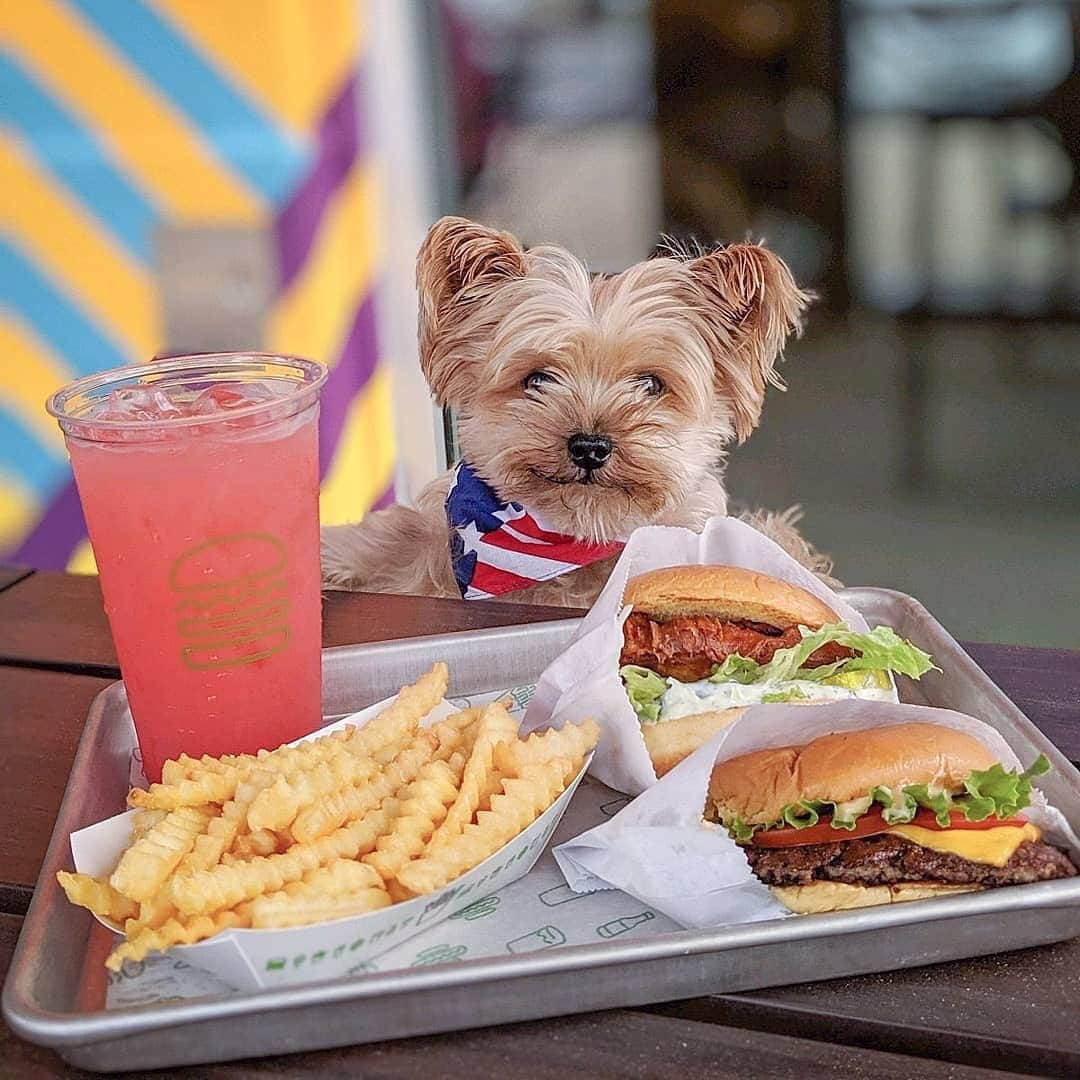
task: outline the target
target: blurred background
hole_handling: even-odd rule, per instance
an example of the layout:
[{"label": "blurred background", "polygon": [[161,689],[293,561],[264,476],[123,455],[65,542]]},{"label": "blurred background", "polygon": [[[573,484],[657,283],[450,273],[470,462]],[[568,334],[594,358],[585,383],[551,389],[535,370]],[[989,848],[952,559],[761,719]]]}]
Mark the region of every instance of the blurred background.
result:
[{"label": "blurred background", "polygon": [[323,403],[323,521],[340,522],[414,493],[453,457],[453,428],[432,406],[416,365],[412,260],[428,223],[449,211],[512,230],[525,242],[560,241],[603,272],[649,257],[662,234],[702,240],[766,239],[818,295],[805,336],[787,350],[787,393],[771,392],[759,432],[729,455],[728,490],[746,507],[804,507],[804,533],[832,556],[843,581],[894,587],[918,596],[956,635],[977,640],[1080,647],[1080,160],[1079,5],[1035,0],[335,0],[24,0],[0,11],[5,50],[0,59],[0,292],[0,557],[44,568],[94,569],[60,438],[41,406],[48,393],[77,375],[171,351],[259,348],[305,354],[334,367]]}]

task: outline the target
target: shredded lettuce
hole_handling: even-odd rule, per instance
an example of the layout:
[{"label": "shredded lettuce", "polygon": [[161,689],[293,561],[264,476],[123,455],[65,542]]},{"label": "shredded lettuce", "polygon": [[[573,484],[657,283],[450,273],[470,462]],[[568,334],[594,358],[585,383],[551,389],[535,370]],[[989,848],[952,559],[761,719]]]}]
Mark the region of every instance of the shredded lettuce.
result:
[{"label": "shredded lettuce", "polygon": [[749,825],[737,818],[732,822],[725,822],[735,840],[740,843],[747,843],[758,830],[791,827],[802,830],[818,823],[821,817],[831,813],[831,828],[854,831],[859,818],[871,810],[875,804],[881,808],[882,818],[887,826],[909,823],[921,807],[933,811],[938,824],[944,828],[949,826],[951,813],[960,812],[970,822],[984,821],[992,815],[1000,819],[1010,818],[1029,805],[1032,788],[1031,779],[1050,770],[1050,762],[1041,753],[1027,770],[1020,772],[1007,770],[999,763],[986,770],[972,772],[965,782],[963,792],[954,794],[931,785],[907,785],[895,788],[876,786],[864,797],[841,803],[801,800],[783,807],[777,820],[771,823]]},{"label": "shredded lettuce", "polygon": [[832,823],[834,828],[842,828],[848,830],[854,830],[859,817],[863,815],[870,807],[872,800],[870,796],[852,800],[846,802],[833,804]]},{"label": "shredded lettuce", "polygon": [[[802,679],[820,682],[843,671],[878,670],[892,671],[917,679],[934,667],[928,654],[899,636],[890,627],[878,626],[866,635],[849,631],[841,623],[810,631],[801,626],[802,640],[791,648],[777,651],[763,670],[764,677],[779,681]],[[818,648],[833,643],[847,647],[856,652],[856,656],[813,668],[804,668],[803,664]]]},{"label": "shredded lettuce", "polygon": [[810,700],[810,696],[800,688],[796,686],[789,689],[770,693],[763,694],[761,698],[761,703],[782,703],[800,700]]},{"label": "shredded lettuce", "polygon": [[667,680],[649,669],[635,665],[625,665],[619,670],[631,705],[641,721],[652,723],[658,721],[660,710],[660,699],[669,686]]},{"label": "shredded lettuce", "polygon": [[733,653],[728,656],[722,665],[715,666],[713,672],[708,681],[715,683],[730,682],[737,682],[745,685],[760,681],[763,667],[752,659],[743,657]]},{"label": "shredded lettuce", "polygon": [[[736,682],[747,684],[763,681],[783,682],[800,679],[823,683],[829,681],[845,685],[852,680],[839,678],[857,672],[895,672],[917,679],[935,667],[929,655],[899,636],[890,627],[880,626],[865,635],[850,631],[842,624],[834,624],[812,631],[805,627],[799,627],[803,639],[795,646],[777,651],[769,662],[764,664],[733,654],[728,656],[722,665],[717,665],[710,677],[711,682]],[[814,668],[802,666],[816,650],[831,642],[851,649],[858,655]]]}]

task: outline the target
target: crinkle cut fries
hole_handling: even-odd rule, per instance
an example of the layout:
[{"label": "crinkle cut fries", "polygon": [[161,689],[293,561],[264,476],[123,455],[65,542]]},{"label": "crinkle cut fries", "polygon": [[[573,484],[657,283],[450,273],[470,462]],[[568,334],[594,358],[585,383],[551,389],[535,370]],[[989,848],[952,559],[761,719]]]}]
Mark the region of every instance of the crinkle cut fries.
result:
[{"label": "crinkle cut fries", "polygon": [[439,662],[360,729],[351,725],[295,746],[249,755],[176,759],[165,764],[161,783],[129,792],[128,805],[136,807],[130,844],[107,879],[62,871],[56,875],[69,900],[123,928],[125,939],[105,961],[112,970],[155,951],[200,941],[226,929],[295,927],[359,914],[438,890],[502,848],[551,806],[579,770],[600,735],[593,720],[521,738],[504,702],[458,711],[424,729],[420,723],[444,697],[448,684],[448,666]]}]

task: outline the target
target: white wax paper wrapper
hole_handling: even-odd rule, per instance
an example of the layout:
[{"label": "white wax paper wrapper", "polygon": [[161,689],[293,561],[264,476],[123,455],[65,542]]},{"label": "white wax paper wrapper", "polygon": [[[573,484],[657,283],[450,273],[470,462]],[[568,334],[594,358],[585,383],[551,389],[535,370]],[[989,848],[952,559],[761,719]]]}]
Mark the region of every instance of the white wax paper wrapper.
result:
[{"label": "white wax paper wrapper", "polygon": [[[702,820],[713,764],[757,750],[802,743],[826,734],[916,722],[937,724],[970,734],[984,744],[1007,769],[1025,768],[1001,735],[989,725],[961,713],[939,708],[852,699],[808,707],[778,704],[753,706],[607,822],[557,847],[554,854],[570,888],[581,893],[615,887],[643,901],[688,929],[781,918],[789,913],[750,872],[745,856],[723,828]],[[1078,841],[1062,814],[1037,789],[1023,815],[1044,830],[1050,840],[1077,850]]]},{"label": "white wax paper wrapper", "polygon": [[714,564],[738,566],[766,573],[809,591],[831,607],[853,631],[866,633],[870,627],[859,613],[760,532],[732,517],[712,518],[700,534],[684,528],[649,526],[633,532],[609,579],[569,647],[541,674],[522,729],[526,732],[589,716],[601,724],[601,737],[589,771],[608,786],[636,795],[658,781],[640,731],[639,721],[628,700],[619,675],[619,659],[622,648],[622,625],[630,611],[623,608],[623,596],[628,579],[648,571],[681,564]]},{"label": "white wax paper wrapper", "polygon": [[[225,984],[244,990],[299,983],[346,974],[435,925],[485,893],[492,893],[528,873],[543,851],[584,773],[584,768],[550,808],[506,846],[441,890],[365,914],[302,927],[271,930],[231,929],[196,944],[174,947],[167,956],[206,972]],[[132,810],[71,834],[70,842],[76,870],[96,876],[108,876],[130,841]],[[309,739],[350,724],[360,727],[395,699],[391,698],[311,733]],[[455,710],[444,700],[422,722],[427,727]]]}]

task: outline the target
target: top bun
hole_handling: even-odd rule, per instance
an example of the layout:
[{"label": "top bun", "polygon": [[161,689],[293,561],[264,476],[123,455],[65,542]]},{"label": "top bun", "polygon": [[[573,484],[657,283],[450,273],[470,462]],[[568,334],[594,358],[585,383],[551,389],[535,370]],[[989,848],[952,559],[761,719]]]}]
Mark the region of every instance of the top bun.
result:
[{"label": "top bun", "polygon": [[769,575],[738,567],[715,565],[684,565],[655,570],[633,578],[627,583],[623,603],[634,605],[635,610],[662,621],[676,617],[701,614],[764,623],[784,630],[799,624],[816,630],[823,625],[841,621],[838,614],[808,591]]},{"label": "top bun", "polygon": [[842,802],[866,796],[877,784],[888,787],[934,783],[955,791],[973,771],[990,768],[997,760],[979,740],[955,729],[927,723],[906,723],[822,736],[802,746],[771,748],[739,756],[715,765],[711,778],[708,809],[720,820],[730,820],[737,815],[745,824],[769,824],[779,819],[782,808],[801,799]]}]

